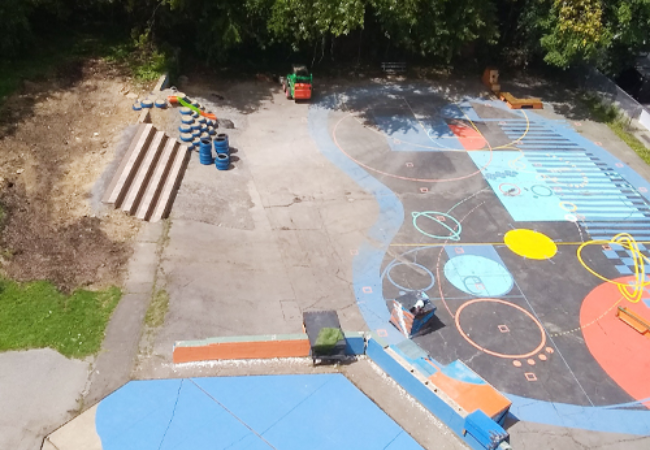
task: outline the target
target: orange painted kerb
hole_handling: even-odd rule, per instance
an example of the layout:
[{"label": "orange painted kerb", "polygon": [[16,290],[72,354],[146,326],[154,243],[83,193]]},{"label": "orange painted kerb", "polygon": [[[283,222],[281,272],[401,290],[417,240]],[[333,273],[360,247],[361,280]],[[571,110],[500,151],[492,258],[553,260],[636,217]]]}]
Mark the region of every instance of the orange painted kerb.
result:
[{"label": "orange painted kerb", "polygon": [[511,402],[491,385],[487,384],[476,384],[454,379],[439,371],[429,377],[429,380],[439,389],[452,399],[462,408],[469,413],[471,413],[480,408],[485,414],[494,419],[498,418],[504,412],[510,408]]},{"label": "orange painted kerb", "polygon": [[258,341],[250,340],[243,342],[215,342],[204,345],[198,345],[188,346],[176,345],[173,350],[173,363],[181,363],[216,360],[261,359],[279,358],[288,357],[305,357],[309,356],[310,350],[310,343],[306,336],[302,339],[262,340]]}]

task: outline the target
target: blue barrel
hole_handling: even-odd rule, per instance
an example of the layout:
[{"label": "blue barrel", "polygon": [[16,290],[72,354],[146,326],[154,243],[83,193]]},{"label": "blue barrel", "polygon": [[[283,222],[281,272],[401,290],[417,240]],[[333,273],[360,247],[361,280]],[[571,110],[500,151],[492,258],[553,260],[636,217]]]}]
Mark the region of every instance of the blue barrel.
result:
[{"label": "blue barrel", "polygon": [[183,124],[179,127],[179,131],[182,133],[189,133],[191,134],[192,129],[190,125],[184,124]]},{"label": "blue barrel", "polygon": [[144,99],[146,100],[142,100],[141,103],[142,108],[146,108],[148,109],[153,108],[154,104],[154,102],[148,99]]},{"label": "blue barrel", "polygon": [[191,115],[192,111],[191,109],[186,107],[182,107],[181,109],[180,107],[180,113],[183,115]]},{"label": "blue barrel", "polygon": [[191,134],[187,133],[184,133],[180,135],[180,137],[181,141],[186,142],[190,142],[193,140],[193,136]]},{"label": "blue barrel", "polygon": [[229,154],[225,153],[218,153],[216,156],[215,161],[215,165],[218,170],[228,170],[228,169],[230,165],[230,158]]},{"label": "blue barrel", "polygon": [[209,139],[201,139],[199,145],[199,160],[202,165],[209,165],[213,163],[212,154],[212,141]]},{"label": "blue barrel", "polygon": [[194,120],[191,116],[187,115],[185,116],[183,116],[181,120],[183,124],[187,124],[190,125],[194,124]]},{"label": "blue barrel", "polygon": [[215,151],[219,154],[223,153],[228,154],[230,153],[229,143],[228,136],[222,133],[217,135],[214,139],[214,145]]},{"label": "blue barrel", "polygon": [[135,111],[140,111],[142,108],[141,104],[138,102],[137,102],[133,104],[132,109]]}]

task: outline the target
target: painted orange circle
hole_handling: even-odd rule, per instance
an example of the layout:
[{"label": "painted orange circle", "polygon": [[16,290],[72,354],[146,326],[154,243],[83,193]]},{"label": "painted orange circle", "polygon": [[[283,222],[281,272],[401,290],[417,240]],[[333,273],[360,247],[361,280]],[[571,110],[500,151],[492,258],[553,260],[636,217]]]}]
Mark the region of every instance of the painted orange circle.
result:
[{"label": "painted orange circle", "polygon": [[[455,317],[455,325],[461,336],[471,345],[487,354],[501,358],[512,359],[526,359],[539,353],[544,347],[546,343],[546,334],[542,325],[530,312],[515,304],[500,299],[482,298],[471,300],[461,305],[456,312]],[[463,330],[460,324],[460,314],[466,307],[479,302],[489,302],[501,304],[514,308],[522,312],[532,320],[539,330],[541,338],[541,342],[535,349],[528,353],[513,355],[505,354],[493,351],[480,346],[469,337]]]}]

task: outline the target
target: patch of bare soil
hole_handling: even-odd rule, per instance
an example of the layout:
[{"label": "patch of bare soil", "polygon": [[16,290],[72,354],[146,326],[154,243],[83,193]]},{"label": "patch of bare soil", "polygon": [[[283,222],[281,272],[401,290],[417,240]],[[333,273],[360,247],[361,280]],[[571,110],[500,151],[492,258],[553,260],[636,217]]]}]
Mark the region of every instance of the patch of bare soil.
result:
[{"label": "patch of bare soil", "polygon": [[112,209],[95,218],[90,206],[91,188],[114,157],[114,150],[124,129],[138,119],[131,107],[133,100],[124,95],[134,88],[129,78],[120,67],[98,60],[68,64],[51,80],[25,83],[23,92],[9,98],[0,114],[0,203],[5,211],[0,238],[2,270],[11,278],[19,280],[49,279],[66,292],[81,286],[101,286],[120,283],[122,270],[131,252],[129,241],[138,230],[138,221]]}]

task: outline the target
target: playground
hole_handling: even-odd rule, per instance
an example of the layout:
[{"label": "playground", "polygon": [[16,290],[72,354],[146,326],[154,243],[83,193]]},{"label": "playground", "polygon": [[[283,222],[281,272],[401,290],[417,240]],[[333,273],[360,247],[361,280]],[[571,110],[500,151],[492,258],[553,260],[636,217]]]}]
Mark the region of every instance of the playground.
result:
[{"label": "playground", "polygon": [[541,420],[553,425],[573,425],[601,431],[647,434],[650,391],[645,375],[650,365],[647,328],[629,326],[624,316],[650,319],[649,261],[650,224],[649,183],[607,150],[602,142],[592,142],[578,132],[582,124],[535,110],[513,110],[497,99],[465,97],[449,98],[434,87],[405,85],[351,90],[330,98],[310,112],[310,124],[322,151],[340,168],[376,195],[381,211],[355,261],[354,284],[359,307],[369,327],[396,343],[404,339],[391,324],[386,302],[410,292],[425,292],[437,308],[436,318],[412,340],[442,366],[459,359],[513,401],[511,412],[521,420]]},{"label": "playground", "polygon": [[[643,378],[650,366],[648,333],[644,326],[650,316],[650,282],[647,277],[650,239],[649,168],[600,124],[555,113],[553,107],[514,110],[486,92],[478,82],[459,83],[323,81],[310,103],[287,100],[280,86],[267,81],[216,85],[198,78],[181,89],[233,125],[228,131],[234,163],[229,171],[199,164],[197,153],[192,152],[168,221],[144,224],[125,281],[126,294],[108,330],[106,344],[94,366],[86,401],[94,407],[47,437],[44,448],[73,449],[77,435],[91,448],[171,448],[182,442],[200,445],[217,440],[223,448],[314,448],[312,441],[357,448],[463,448],[458,429],[439,411],[423,405],[371,372],[383,370],[366,359],[338,369],[307,369],[290,360],[268,363],[233,361],[174,364],[173,353],[186,342],[237,342],[246,336],[302,334],[304,312],[335,310],[345,332],[367,332],[370,340],[418,370],[468,415],[478,407],[508,432],[514,449],[548,445],[571,449],[600,444],[619,449],[644,448],[650,434],[649,389]],[[436,312],[418,333],[407,337],[391,323],[391,302],[411,294],[426,295]],[[168,299],[160,326],[138,328],[151,292],[164,292]],[[173,109],[150,112],[155,126],[174,136],[182,117]],[[316,433],[321,420],[341,433]],[[442,422],[412,422],[418,413]],[[382,429],[373,442],[361,438]]]}]

